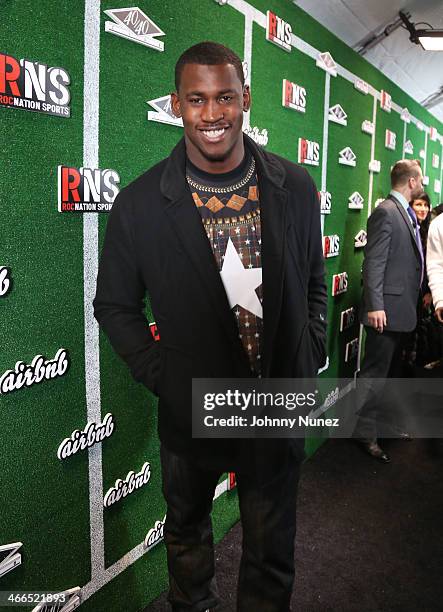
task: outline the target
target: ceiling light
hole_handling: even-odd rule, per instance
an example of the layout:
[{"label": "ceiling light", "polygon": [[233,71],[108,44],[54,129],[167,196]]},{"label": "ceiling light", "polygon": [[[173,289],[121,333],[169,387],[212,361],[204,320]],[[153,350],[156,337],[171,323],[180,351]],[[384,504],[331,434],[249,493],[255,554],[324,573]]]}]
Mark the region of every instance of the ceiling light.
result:
[{"label": "ceiling light", "polygon": [[429,29],[425,30],[417,30],[416,33],[417,38],[423,49],[431,51],[443,51],[443,30]]},{"label": "ceiling light", "polygon": [[409,31],[410,37],[410,41],[416,44],[420,44],[424,50],[437,51],[443,51],[443,30],[434,29],[428,24],[423,24],[431,27],[428,29],[416,29],[416,25],[422,25],[420,24],[415,24],[410,21],[411,14],[400,10],[399,16],[403,22],[405,27]]}]

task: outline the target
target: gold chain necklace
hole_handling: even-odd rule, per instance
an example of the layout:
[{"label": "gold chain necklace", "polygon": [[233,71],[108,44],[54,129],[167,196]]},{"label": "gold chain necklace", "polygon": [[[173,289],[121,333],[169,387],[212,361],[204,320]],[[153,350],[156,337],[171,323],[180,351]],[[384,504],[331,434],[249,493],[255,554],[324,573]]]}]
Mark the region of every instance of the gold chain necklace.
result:
[{"label": "gold chain necklace", "polygon": [[195,181],[187,174],[186,177],[188,184],[195,189],[208,193],[229,193],[237,190],[245,186],[249,182],[255,171],[255,160],[256,159],[252,158],[251,164],[246,175],[242,180],[238,182],[233,185],[225,187],[218,187],[208,186],[200,184]]}]

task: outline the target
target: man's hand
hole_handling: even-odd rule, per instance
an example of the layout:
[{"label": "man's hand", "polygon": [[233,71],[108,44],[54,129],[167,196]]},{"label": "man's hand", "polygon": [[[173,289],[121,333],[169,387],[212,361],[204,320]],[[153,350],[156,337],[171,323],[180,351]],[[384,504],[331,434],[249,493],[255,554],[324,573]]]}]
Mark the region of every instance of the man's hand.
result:
[{"label": "man's hand", "polygon": [[439,322],[442,323],[443,323],[443,307],[440,307],[435,310],[435,315]]},{"label": "man's hand", "polygon": [[378,311],[372,311],[368,312],[368,319],[369,325],[382,334],[384,328],[387,323],[386,314],[384,310],[380,310]]},{"label": "man's hand", "polygon": [[426,309],[429,309],[432,303],[432,296],[430,292],[429,292],[425,294],[424,293],[422,300],[423,307]]}]

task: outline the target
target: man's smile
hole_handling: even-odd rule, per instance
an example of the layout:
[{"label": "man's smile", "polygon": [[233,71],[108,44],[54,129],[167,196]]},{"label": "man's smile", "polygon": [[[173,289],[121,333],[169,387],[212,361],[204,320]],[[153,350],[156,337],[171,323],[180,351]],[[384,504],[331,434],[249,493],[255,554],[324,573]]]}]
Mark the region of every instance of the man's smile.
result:
[{"label": "man's smile", "polygon": [[212,143],[216,143],[222,141],[229,126],[225,126],[223,127],[211,127],[199,128],[200,133],[201,133],[205,140]]}]

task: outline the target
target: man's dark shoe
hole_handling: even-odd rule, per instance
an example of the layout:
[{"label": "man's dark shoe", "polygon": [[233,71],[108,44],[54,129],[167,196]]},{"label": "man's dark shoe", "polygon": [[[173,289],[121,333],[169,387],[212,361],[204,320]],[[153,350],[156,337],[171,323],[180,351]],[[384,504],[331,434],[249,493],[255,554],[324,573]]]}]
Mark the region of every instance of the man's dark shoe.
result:
[{"label": "man's dark shoe", "polygon": [[361,438],[357,439],[358,443],[365,452],[384,463],[390,463],[390,458],[381,448],[378,444],[376,438]]}]

